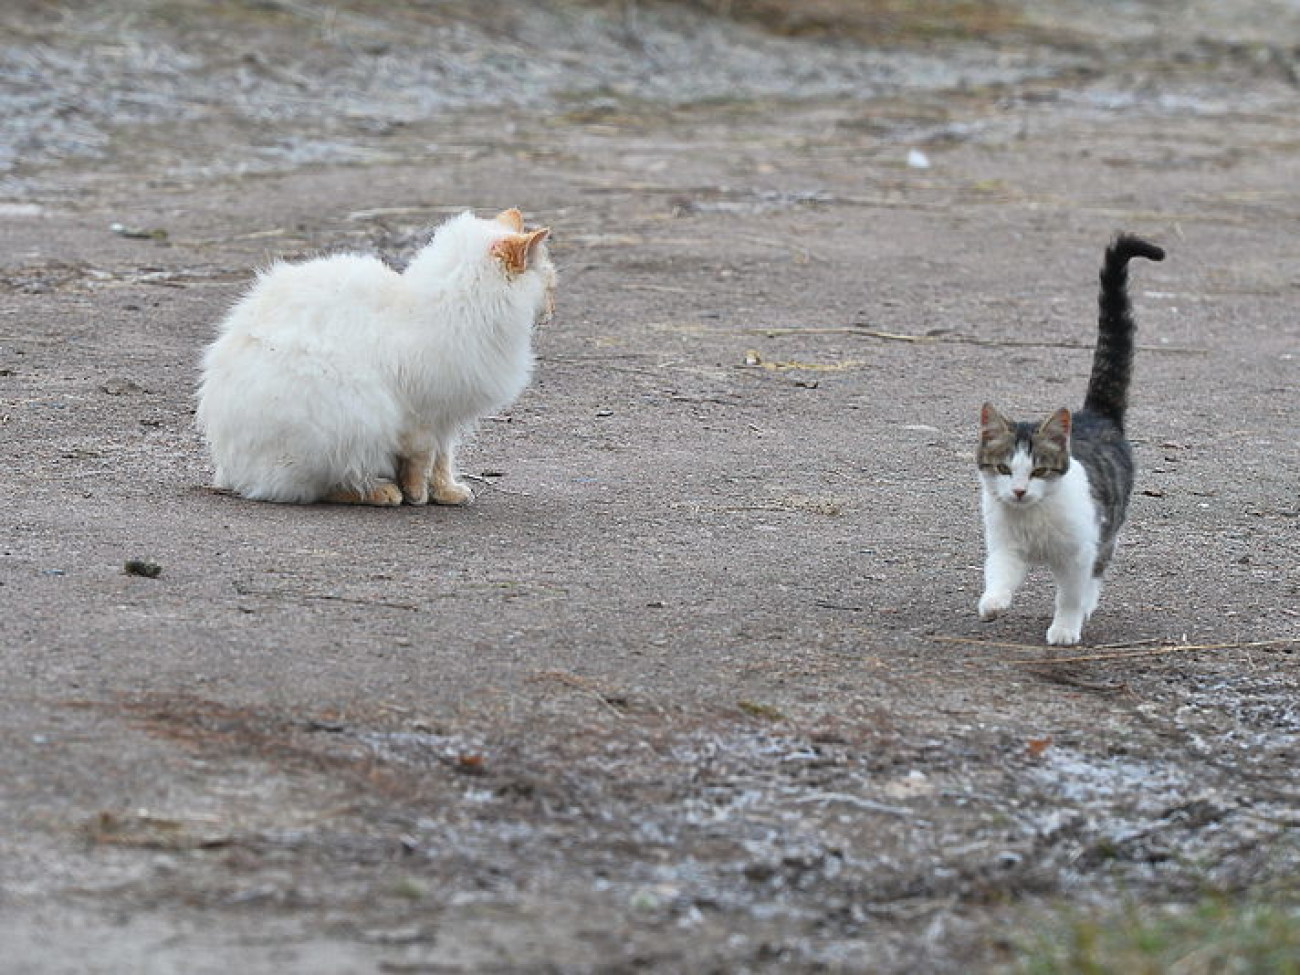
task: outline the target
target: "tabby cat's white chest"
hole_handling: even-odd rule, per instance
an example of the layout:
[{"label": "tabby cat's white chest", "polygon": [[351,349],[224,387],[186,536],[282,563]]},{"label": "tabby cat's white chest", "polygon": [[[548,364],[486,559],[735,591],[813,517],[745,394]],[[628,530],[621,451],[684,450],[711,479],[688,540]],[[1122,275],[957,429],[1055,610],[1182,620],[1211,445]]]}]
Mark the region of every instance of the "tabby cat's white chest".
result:
[{"label": "tabby cat's white chest", "polygon": [[1083,547],[1096,547],[1099,532],[1096,510],[1092,499],[1086,469],[1076,461],[1051,487],[1040,500],[1030,504],[1003,500],[985,483],[982,497],[987,539],[990,547],[1010,547],[1030,562],[1054,565],[1075,558]]}]

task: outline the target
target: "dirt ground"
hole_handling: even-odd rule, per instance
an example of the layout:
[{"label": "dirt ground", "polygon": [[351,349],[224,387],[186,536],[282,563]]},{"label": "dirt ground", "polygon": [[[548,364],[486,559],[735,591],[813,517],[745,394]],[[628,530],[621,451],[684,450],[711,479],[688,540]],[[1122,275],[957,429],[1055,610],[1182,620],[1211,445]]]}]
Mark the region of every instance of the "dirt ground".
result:
[{"label": "dirt ground", "polygon": [[[0,285],[0,642],[0,969],[2,973],[965,972],[1007,968],[1057,913],[1230,899],[1295,903],[1300,865],[1300,407],[1300,137],[1295,116],[1300,9],[1259,0],[1172,19],[1163,3],[883,4],[877,21],[848,3],[596,4],[462,5],[130,2],[89,4],[75,17],[27,0],[1,14]],[[517,205],[552,229],[562,278],[557,319],[538,335],[536,382],[512,410],[484,422],[460,457],[479,494],[472,507],[381,510],[263,505],[216,494],[192,418],[197,356],[254,268],[272,259],[359,248],[402,262],[446,213]],[[1052,586],[1036,575],[1008,618],[976,620],[982,552],[972,454],[975,414],[985,398],[1027,416],[1081,400],[1094,335],[1096,273],[1105,241],[1121,227],[1161,242],[1168,261],[1133,267],[1140,342],[1130,422],[1141,469],[1130,522],[1083,648],[1044,648]],[[124,571],[132,559],[161,567],[155,578]]]}]

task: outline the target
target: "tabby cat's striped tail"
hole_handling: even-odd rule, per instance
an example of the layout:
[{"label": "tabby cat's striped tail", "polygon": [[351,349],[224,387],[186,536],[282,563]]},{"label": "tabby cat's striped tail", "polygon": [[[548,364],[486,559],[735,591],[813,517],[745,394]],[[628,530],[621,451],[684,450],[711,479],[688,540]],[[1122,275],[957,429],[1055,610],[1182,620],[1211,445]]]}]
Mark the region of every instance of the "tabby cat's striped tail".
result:
[{"label": "tabby cat's striped tail", "polygon": [[1133,357],[1135,324],[1128,292],[1128,261],[1135,256],[1154,261],[1164,260],[1165,252],[1161,248],[1133,235],[1121,234],[1108,246],[1100,275],[1099,314],[1099,334],[1090,378],[1083,408],[1109,419],[1122,431],[1124,426]]}]

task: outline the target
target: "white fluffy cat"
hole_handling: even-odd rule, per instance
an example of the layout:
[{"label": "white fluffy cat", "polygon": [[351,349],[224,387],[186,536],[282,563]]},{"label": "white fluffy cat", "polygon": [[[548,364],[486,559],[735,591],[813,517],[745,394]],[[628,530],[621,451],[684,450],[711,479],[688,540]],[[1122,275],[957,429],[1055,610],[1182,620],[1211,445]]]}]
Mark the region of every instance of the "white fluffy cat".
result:
[{"label": "white fluffy cat", "polygon": [[216,466],[215,485],[253,499],[287,502],[324,501],[383,505],[468,502],[473,495],[454,473],[454,445],[473,422],[513,401],[527,386],[532,366],[531,336],[535,325],[550,316],[556,276],[544,243],[548,229],[526,232],[519,210],[508,210],[489,220],[465,212],[443,224],[402,274],[369,256],[342,255],[271,267],[228,314],[204,356],[197,417]]}]

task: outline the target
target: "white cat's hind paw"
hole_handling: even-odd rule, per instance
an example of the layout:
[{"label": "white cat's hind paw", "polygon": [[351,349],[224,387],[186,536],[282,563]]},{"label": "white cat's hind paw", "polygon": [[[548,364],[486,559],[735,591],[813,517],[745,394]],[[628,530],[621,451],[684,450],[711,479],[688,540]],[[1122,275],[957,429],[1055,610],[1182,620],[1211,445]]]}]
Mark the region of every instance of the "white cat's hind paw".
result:
[{"label": "white cat's hind paw", "polygon": [[981,597],[978,604],[978,611],[980,619],[984,621],[989,621],[997,618],[1011,606],[1012,596],[1008,593],[990,593],[986,592]]},{"label": "white cat's hind paw", "polygon": [[396,506],[402,504],[402,493],[396,484],[386,481],[379,481],[362,492],[351,488],[336,488],[325,495],[321,500],[328,503],[380,506]]}]

